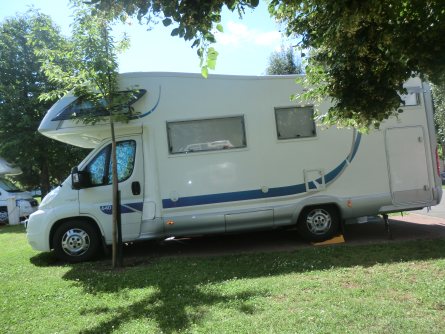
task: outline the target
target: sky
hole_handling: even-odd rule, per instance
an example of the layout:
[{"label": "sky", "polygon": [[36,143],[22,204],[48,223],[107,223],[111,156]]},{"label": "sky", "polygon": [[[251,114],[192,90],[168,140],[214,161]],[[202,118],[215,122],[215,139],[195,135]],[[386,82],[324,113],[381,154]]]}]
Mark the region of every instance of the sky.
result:
[{"label": "sky", "polygon": [[[247,9],[243,19],[238,19],[238,14],[225,10],[222,15],[222,24],[225,32],[217,34],[217,42],[214,46],[219,53],[216,69],[209,73],[222,74],[253,75],[264,75],[271,53],[279,50],[282,46],[287,44],[279,32],[279,27],[268,14],[266,4],[261,1],[259,7],[252,11]],[[138,24],[137,19],[133,19],[130,24],[120,26],[117,30],[117,34],[124,31],[130,36],[131,46],[126,52],[119,57],[119,72],[153,71],[184,72],[200,73],[199,60],[195,50],[191,48],[191,42],[187,42],[180,38],[169,36],[173,27],[165,28],[161,22],[147,32],[147,26]],[[0,21],[7,17],[13,17],[18,13],[22,13],[32,6],[51,17],[56,24],[60,27],[63,34],[69,36],[71,31],[69,26],[72,20],[69,0],[0,0]]]}]

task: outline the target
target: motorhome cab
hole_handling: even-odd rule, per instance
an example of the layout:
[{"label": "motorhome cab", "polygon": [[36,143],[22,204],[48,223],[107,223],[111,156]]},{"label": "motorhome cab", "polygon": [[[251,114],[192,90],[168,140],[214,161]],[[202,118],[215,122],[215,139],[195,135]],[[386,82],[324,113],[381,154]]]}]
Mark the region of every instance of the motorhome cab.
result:
[{"label": "motorhome cab", "polygon": [[[435,136],[429,85],[416,78],[410,79],[405,85],[409,93],[399,118],[387,121],[380,129],[364,135],[352,129],[325,128],[314,123],[314,108],[326,113],[329,102],[316,106],[310,103],[290,101],[290,95],[303,89],[295,83],[295,76],[210,76],[207,80],[196,74],[158,73],[130,73],[119,76],[122,91],[137,89],[137,93],[127,104],[135,108],[131,122],[117,125],[118,178],[121,195],[123,241],[246,231],[258,229],[272,229],[295,226],[306,239],[318,241],[330,238],[338,232],[342,221],[351,218],[433,206],[440,202],[442,191],[437,165]],[[91,258],[102,243],[110,244],[112,239],[110,152],[110,125],[106,122],[85,126],[75,118],[92,105],[71,96],[65,96],[48,111],[39,128],[42,134],[69,144],[94,149],[61,185],[44,198],[37,212],[31,215],[27,228],[27,237],[33,248],[42,251],[54,250],[58,256],[71,261],[79,261]]]}]

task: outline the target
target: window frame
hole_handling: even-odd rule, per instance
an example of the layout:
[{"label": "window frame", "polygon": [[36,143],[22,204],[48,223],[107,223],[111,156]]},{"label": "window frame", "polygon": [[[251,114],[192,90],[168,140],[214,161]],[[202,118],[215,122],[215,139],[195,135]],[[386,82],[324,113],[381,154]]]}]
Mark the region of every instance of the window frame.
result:
[{"label": "window frame", "polygon": [[[192,119],[183,120],[175,121],[167,121],[166,125],[168,152],[170,156],[182,156],[190,154],[194,154],[214,152],[227,152],[227,151],[243,149],[247,148],[247,139],[245,119],[245,115],[230,115],[232,116],[216,117],[212,117]],[[221,148],[216,148],[202,149],[194,151],[193,150],[187,151],[181,151],[173,152],[173,147],[171,135],[170,125],[174,124],[175,125],[182,123],[184,124],[187,123],[199,122],[212,121],[224,120],[227,119],[239,119],[242,131],[242,145],[238,146]],[[186,145],[198,145],[198,143],[191,144]]]},{"label": "window frame", "polygon": [[[317,126],[315,121],[313,117],[315,112],[314,107],[313,105],[300,105],[296,106],[292,106],[274,107],[275,127],[277,140],[281,142],[284,141],[307,139],[316,138],[317,136]],[[295,110],[301,109],[305,108],[310,108],[312,112],[312,125],[313,123],[312,135],[306,136],[284,137],[281,136],[279,126],[277,114],[282,110],[296,109]]]}]

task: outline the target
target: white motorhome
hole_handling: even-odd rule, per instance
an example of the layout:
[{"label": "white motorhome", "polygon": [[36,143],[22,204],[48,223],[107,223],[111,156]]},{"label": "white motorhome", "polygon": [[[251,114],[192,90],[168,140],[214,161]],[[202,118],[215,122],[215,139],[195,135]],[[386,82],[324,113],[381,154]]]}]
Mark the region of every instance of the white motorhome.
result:
[{"label": "white motorhome", "polygon": [[0,223],[10,222],[9,214],[17,214],[17,217],[21,220],[25,220],[29,215],[37,210],[37,201],[32,197],[31,193],[21,190],[5,177],[21,174],[22,173],[21,169],[13,166],[0,157]]},{"label": "white motorhome", "polygon": [[[404,97],[406,103],[399,118],[386,121],[380,129],[364,135],[352,129],[325,128],[316,124],[313,118],[314,108],[313,104],[290,101],[290,95],[303,90],[295,82],[296,76],[266,76],[262,77],[213,75],[206,79],[194,74],[162,73],[129,73],[120,75],[121,90],[137,89],[137,93],[129,103],[134,111],[131,122],[117,125],[118,173],[121,201],[123,241],[129,241],[291,227],[296,227],[306,239],[318,241],[327,239],[338,233],[344,220],[358,217],[433,206],[440,202],[442,193],[436,154],[436,143],[429,86],[415,77],[406,83],[409,94]],[[111,244],[112,217],[110,163],[110,126],[106,121],[92,125],[85,125],[75,119],[92,105],[73,96],[65,96],[48,111],[39,128],[42,134],[69,144],[94,149],[61,185],[44,198],[37,212],[31,215],[27,228],[27,236],[32,248],[42,251],[54,250],[58,256],[71,261],[88,260],[104,244]],[[323,114],[330,105],[327,101],[317,106]]]}]

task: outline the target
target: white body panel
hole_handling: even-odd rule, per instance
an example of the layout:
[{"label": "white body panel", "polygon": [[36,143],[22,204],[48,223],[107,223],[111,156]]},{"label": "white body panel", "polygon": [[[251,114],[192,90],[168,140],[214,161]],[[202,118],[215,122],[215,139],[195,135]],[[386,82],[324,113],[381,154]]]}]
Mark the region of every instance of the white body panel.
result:
[{"label": "white body panel", "polygon": [[[421,104],[406,107],[398,119],[389,120],[378,130],[362,135],[351,129],[326,128],[318,126],[314,137],[279,140],[274,109],[306,105],[290,101],[290,96],[301,89],[292,76],[264,77],[212,76],[204,80],[200,75],[165,73],[130,73],[121,76],[121,89],[142,88],[148,92],[132,106],[140,117],[117,126],[118,140],[134,139],[138,141],[135,172],[142,187],[141,196],[133,198],[128,189],[132,184],[121,184],[127,194],[121,203],[139,203],[135,210],[141,213],[139,236],[135,229],[123,239],[129,240],[236,231],[294,225],[302,209],[310,205],[334,204],[344,219],[395,211],[414,209],[438,204],[442,194],[440,179],[436,169],[435,153],[436,147],[429,87],[414,78],[405,85],[419,94]],[[28,227],[28,238],[35,249],[50,250],[50,231],[60,220],[79,216],[93,218],[108,244],[112,239],[109,220],[99,217],[91,199],[98,196],[102,197],[111,204],[111,197],[109,187],[72,190],[69,177],[62,186],[63,191],[42,205],[38,214],[32,215]],[[166,124],[175,122],[219,118],[225,117],[243,117],[246,145],[240,148],[175,154],[170,153]],[[71,120],[52,120],[63,108],[73,101],[73,97],[65,97],[49,110],[39,128],[43,134],[70,144],[91,148],[98,147],[79,166],[79,171],[88,166],[99,150],[110,142],[109,124],[105,122],[90,127]],[[324,102],[319,108],[324,113],[330,105]],[[80,208],[72,205],[78,199]],[[413,152],[411,143],[417,143]]]}]

